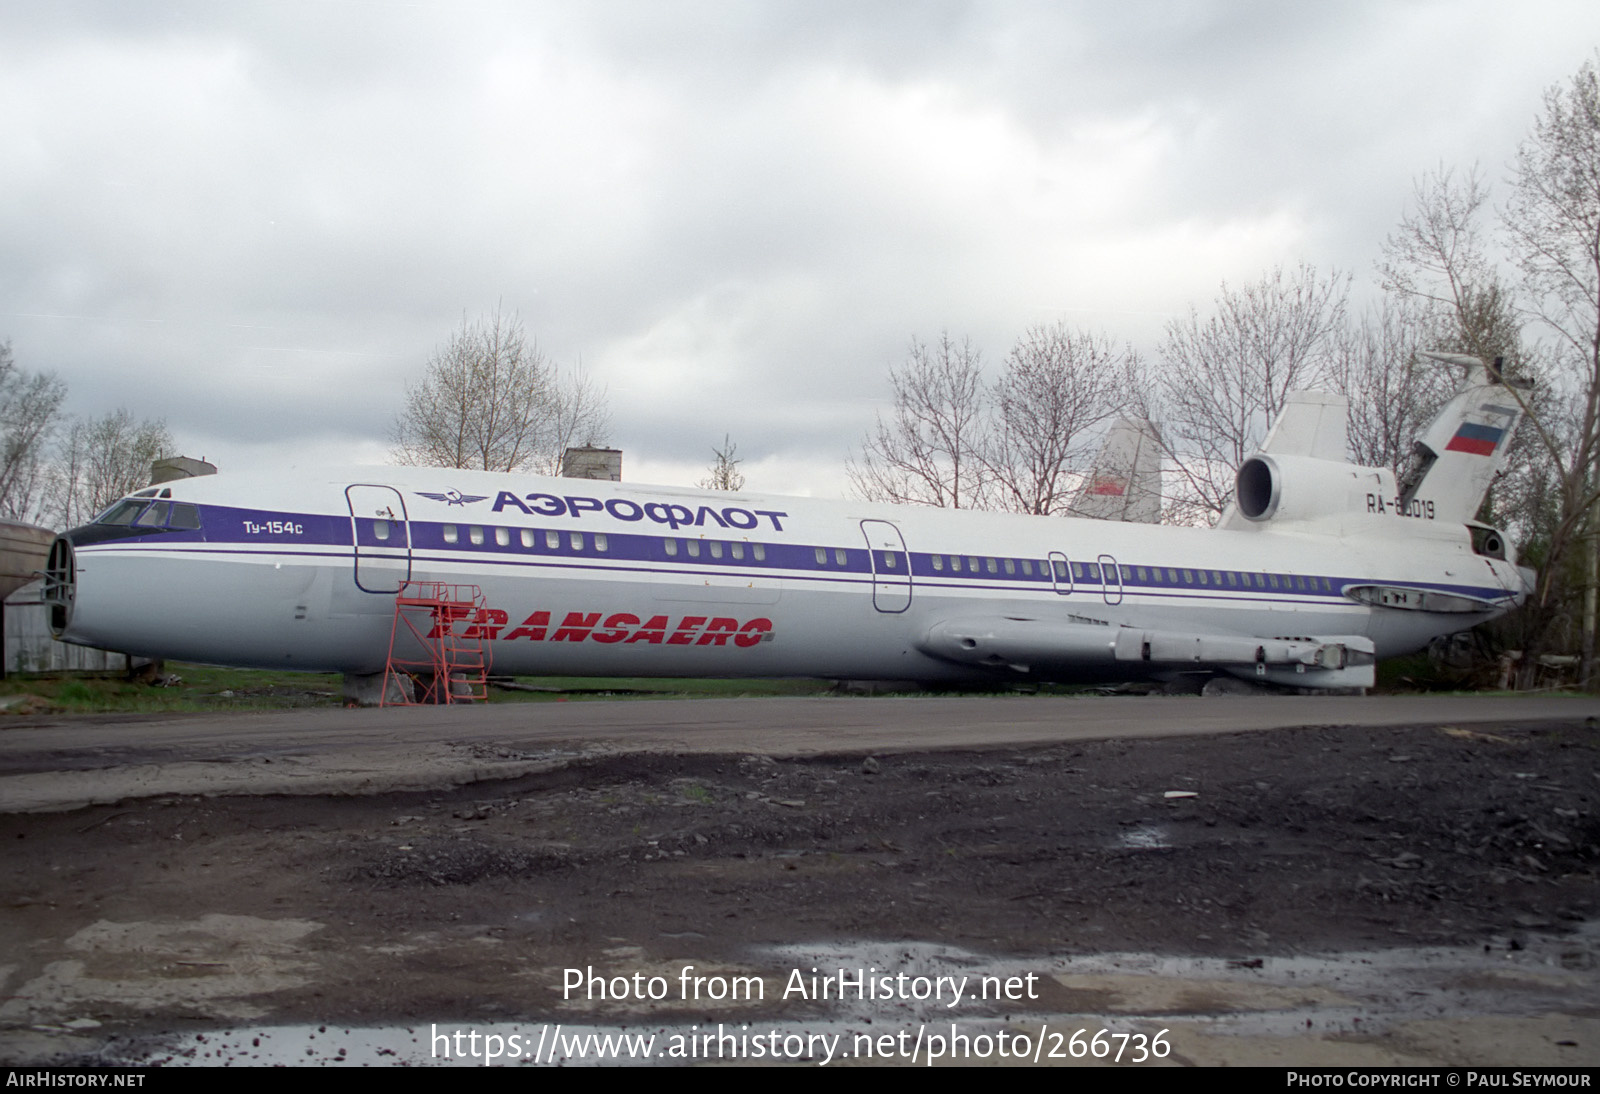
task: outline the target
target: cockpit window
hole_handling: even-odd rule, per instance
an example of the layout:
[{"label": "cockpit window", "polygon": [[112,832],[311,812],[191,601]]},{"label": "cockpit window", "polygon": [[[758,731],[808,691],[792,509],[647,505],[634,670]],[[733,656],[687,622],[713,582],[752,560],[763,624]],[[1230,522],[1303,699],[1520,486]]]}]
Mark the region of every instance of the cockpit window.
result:
[{"label": "cockpit window", "polygon": [[131,524],[135,518],[145,506],[146,502],[126,499],[117,503],[104,512],[94,523],[100,524],[121,526]]},{"label": "cockpit window", "polygon": [[135,496],[116,503],[99,516],[93,523],[102,525],[189,530],[197,530],[202,527],[197,506],[188,503],[163,501],[147,502]]},{"label": "cockpit window", "polygon": [[135,526],[144,527],[165,527],[171,503],[157,502],[149,505],[146,509],[134,522]]},{"label": "cockpit window", "polygon": [[127,497],[99,515],[96,525],[134,526],[134,528],[179,528],[195,532],[200,526],[200,508],[187,502],[152,502],[140,501],[134,497]]}]

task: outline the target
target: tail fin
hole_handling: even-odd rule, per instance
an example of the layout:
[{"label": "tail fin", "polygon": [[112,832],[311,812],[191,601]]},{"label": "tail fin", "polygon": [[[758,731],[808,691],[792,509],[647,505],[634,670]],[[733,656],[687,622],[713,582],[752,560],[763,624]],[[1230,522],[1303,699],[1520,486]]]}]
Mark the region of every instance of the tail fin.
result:
[{"label": "tail fin", "polygon": [[1089,473],[1080,487],[1068,510],[1072,516],[1146,523],[1159,523],[1161,507],[1161,465],[1159,444],[1149,421],[1118,419],[1109,430]]},{"label": "tail fin", "polygon": [[1285,404],[1257,452],[1289,456],[1303,456],[1340,462],[1346,461],[1348,401],[1344,396],[1327,392],[1302,390],[1288,393]]},{"label": "tail fin", "polygon": [[1490,367],[1478,358],[1456,354],[1424,353],[1428,357],[1465,368],[1465,378],[1460,388],[1414,445],[1413,460],[1399,484],[1402,510],[1409,510],[1415,500],[1428,507],[1433,519],[1453,522],[1473,521],[1493,480],[1503,466],[1512,435],[1522,415],[1522,408],[1501,372],[1500,358]]}]

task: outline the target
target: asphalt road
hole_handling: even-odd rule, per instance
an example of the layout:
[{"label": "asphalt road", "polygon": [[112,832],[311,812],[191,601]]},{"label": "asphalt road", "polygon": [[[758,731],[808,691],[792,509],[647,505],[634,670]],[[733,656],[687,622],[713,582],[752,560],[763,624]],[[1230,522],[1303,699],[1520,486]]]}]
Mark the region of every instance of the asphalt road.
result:
[{"label": "asphalt road", "polygon": [[772,756],[1010,747],[1113,738],[1147,738],[1319,726],[1487,725],[1600,717],[1600,701],[1590,697],[1015,697],[963,698],[787,698],[534,703],[445,708],[321,709],[239,714],[52,716],[9,720],[0,731],[0,812],[51,810],[162,794],[375,793],[521,776],[577,752],[757,753]]}]

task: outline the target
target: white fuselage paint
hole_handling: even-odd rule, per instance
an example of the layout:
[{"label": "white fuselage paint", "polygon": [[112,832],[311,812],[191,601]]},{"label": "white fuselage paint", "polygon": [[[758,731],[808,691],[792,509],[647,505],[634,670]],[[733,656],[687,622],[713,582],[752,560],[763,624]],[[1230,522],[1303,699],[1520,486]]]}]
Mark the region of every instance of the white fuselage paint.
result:
[{"label": "white fuselage paint", "polygon": [[[1379,657],[1409,652],[1513,607],[1524,590],[1516,566],[1474,554],[1467,529],[1389,513],[1353,514],[1331,527],[1225,531],[657,488],[630,484],[421,468],[365,468],[333,473],[207,476],[168,484],[171,498],[197,507],[203,526],[95,540],[96,524],[75,530],[75,587],[63,639],[142,655],[235,665],[369,673],[382,670],[389,650],[396,585],[403,577],[478,585],[488,611],[477,623],[498,674],[785,676],[959,681],[996,678],[996,671],[932,656],[918,645],[940,623],[971,617],[1001,618],[1245,637],[1357,635],[1372,639]],[[1485,602],[1481,611],[1439,613],[1374,606],[1344,595],[1345,588],[1373,584],[1448,592]],[[1034,679],[1113,679],[1155,674],[1142,665],[1092,658],[1031,668]]]}]

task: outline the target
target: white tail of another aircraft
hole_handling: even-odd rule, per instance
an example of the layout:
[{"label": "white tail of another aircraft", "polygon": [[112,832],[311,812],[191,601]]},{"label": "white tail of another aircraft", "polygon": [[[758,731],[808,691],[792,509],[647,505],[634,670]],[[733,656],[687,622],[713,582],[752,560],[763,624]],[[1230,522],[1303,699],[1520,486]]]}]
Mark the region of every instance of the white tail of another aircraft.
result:
[{"label": "white tail of another aircraft", "polygon": [[1070,516],[1153,524],[1159,523],[1161,515],[1161,455],[1159,443],[1151,423],[1144,420],[1118,419],[1112,425],[1089,473],[1085,478],[1068,510]]}]

